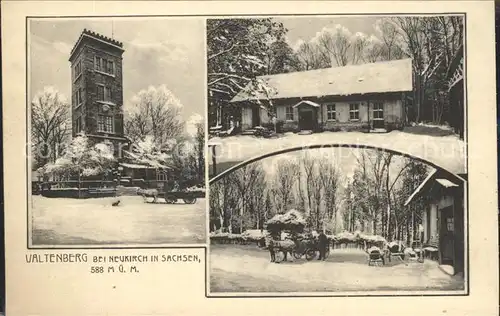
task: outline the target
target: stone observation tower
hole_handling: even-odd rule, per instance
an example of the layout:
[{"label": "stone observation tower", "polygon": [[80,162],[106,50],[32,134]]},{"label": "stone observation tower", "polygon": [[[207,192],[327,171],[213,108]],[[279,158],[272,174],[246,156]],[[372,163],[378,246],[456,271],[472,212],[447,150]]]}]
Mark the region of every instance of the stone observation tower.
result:
[{"label": "stone observation tower", "polygon": [[104,142],[113,146],[115,155],[119,155],[120,149],[126,149],[130,142],[124,135],[122,57],[124,51],[122,43],[91,31],[84,29],[70,53],[72,93],[72,136],[84,132],[90,140],[96,143]]}]

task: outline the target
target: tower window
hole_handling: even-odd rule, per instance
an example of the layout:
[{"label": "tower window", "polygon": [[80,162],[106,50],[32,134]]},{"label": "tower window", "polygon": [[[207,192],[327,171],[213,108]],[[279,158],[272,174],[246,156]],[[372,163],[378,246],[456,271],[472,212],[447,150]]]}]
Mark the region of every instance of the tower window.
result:
[{"label": "tower window", "polygon": [[75,133],[77,134],[82,131],[81,117],[78,117],[75,121]]},{"label": "tower window", "polygon": [[75,80],[81,75],[82,71],[81,61],[79,61],[75,64],[74,73],[74,78]]},{"label": "tower window", "polygon": [[114,68],[114,62],[111,60],[96,56],[94,59],[94,69],[97,71],[114,76],[115,72]]},{"label": "tower window", "polygon": [[104,97],[105,101],[111,101],[112,98],[111,87],[107,87],[109,86],[105,87],[104,88]]},{"label": "tower window", "polygon": [[75,92],[73,99],[73,103],[75,107],[79,106],[83,102],[82,93],[82,89],[80,88],[78,88]]},{"label": "tower window", "polygon": [[98,131],[101,132],[109,133],[113,133],[113,117],[111,116],[103,115],[99,115],[98,118]]},{"label": "tower window", "polygon": [[97,100],[100,101],[112,101],[112,92],[111,87],[102,85],[97,85]]},{"label": "tower window", "polygon": [[94,66],[95,70],[100,71],[102,71],[102,58],[98,57],[95,57],[95,61]]},{"label": "tower window", "polygon": [[106,71],[109,75],[110,74],[114,75],[114,65],[113,61],[108,61],[107,63],[107,67]]},{"label": "tower window", "polygon": [[97,99],[101,101],[104,100],[104,86],[101,85],[97,85]]}]

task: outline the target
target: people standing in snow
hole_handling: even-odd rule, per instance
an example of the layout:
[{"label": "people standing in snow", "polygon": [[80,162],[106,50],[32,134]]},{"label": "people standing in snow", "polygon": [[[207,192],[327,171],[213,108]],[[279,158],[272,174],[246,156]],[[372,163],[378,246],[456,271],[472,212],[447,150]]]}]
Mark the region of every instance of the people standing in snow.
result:
[{"label": "people standing in snow", "polygon": [[326,258],[326,254],[328,246],[328,238],[323,231],[321,231],[318,236],[318,240],[319,256],[318,260],[323,260],[323,262]]}]

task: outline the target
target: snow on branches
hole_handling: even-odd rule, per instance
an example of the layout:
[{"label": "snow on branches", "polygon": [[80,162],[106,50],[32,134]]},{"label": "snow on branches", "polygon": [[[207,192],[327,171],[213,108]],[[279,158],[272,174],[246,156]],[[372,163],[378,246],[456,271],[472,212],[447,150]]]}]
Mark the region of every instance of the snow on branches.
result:
[{"label": "snow on branches", "polygon": [[36,167],[42,166],[50,161],[54,161],[59,155],[61,150],[60,145],[69,139],[71,128],[71,121],[70,106],[65,98],[58,90],[51,86],[47,86],[36,94],[31,102],[31,133],[32,153],[33,161]]},{"label": "snow on branches", "polygon": [[86,135],[82,134],[72,139],[72,140],[68,145],[64,152],[64,154],[53,163],[49,163],[38,170],[44,174],[57,174],[61,175],[66,174],[72,174],[76,173],[80,176],[91,176],[100,174],[105,172],[111,168],[116,159],[114,158],[112,148],[108,145],[103,143],[99,143],[92,145]]},{"label": "snow on branches", "polygon": [[155,168],[168,168],[169,163],[171,156],[165,152],[172,149],[177,143],[174,141],[169,142],[162,146],[157,143],[151,135],[148,135],[141,140],[137,142],[132,145],[132,150],[128,152],[131,159],[136,163],[149,166]]}]

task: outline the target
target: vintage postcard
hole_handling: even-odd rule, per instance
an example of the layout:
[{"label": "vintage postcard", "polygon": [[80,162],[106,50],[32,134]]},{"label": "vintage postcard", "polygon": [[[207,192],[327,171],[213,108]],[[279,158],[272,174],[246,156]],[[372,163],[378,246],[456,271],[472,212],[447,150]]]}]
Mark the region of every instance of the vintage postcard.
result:
[{"label": "vintage postcard", "polygon": [[498,304],[498,274],[495,119],[494,2],[331,1],[306,2],[258,1],[164,1],[121,2],[111,1],[40,2],[3,2],[2,35],[3,97],[7,315],[234,315],[290,314],[395,315],[406,314],[495,315]]}]

